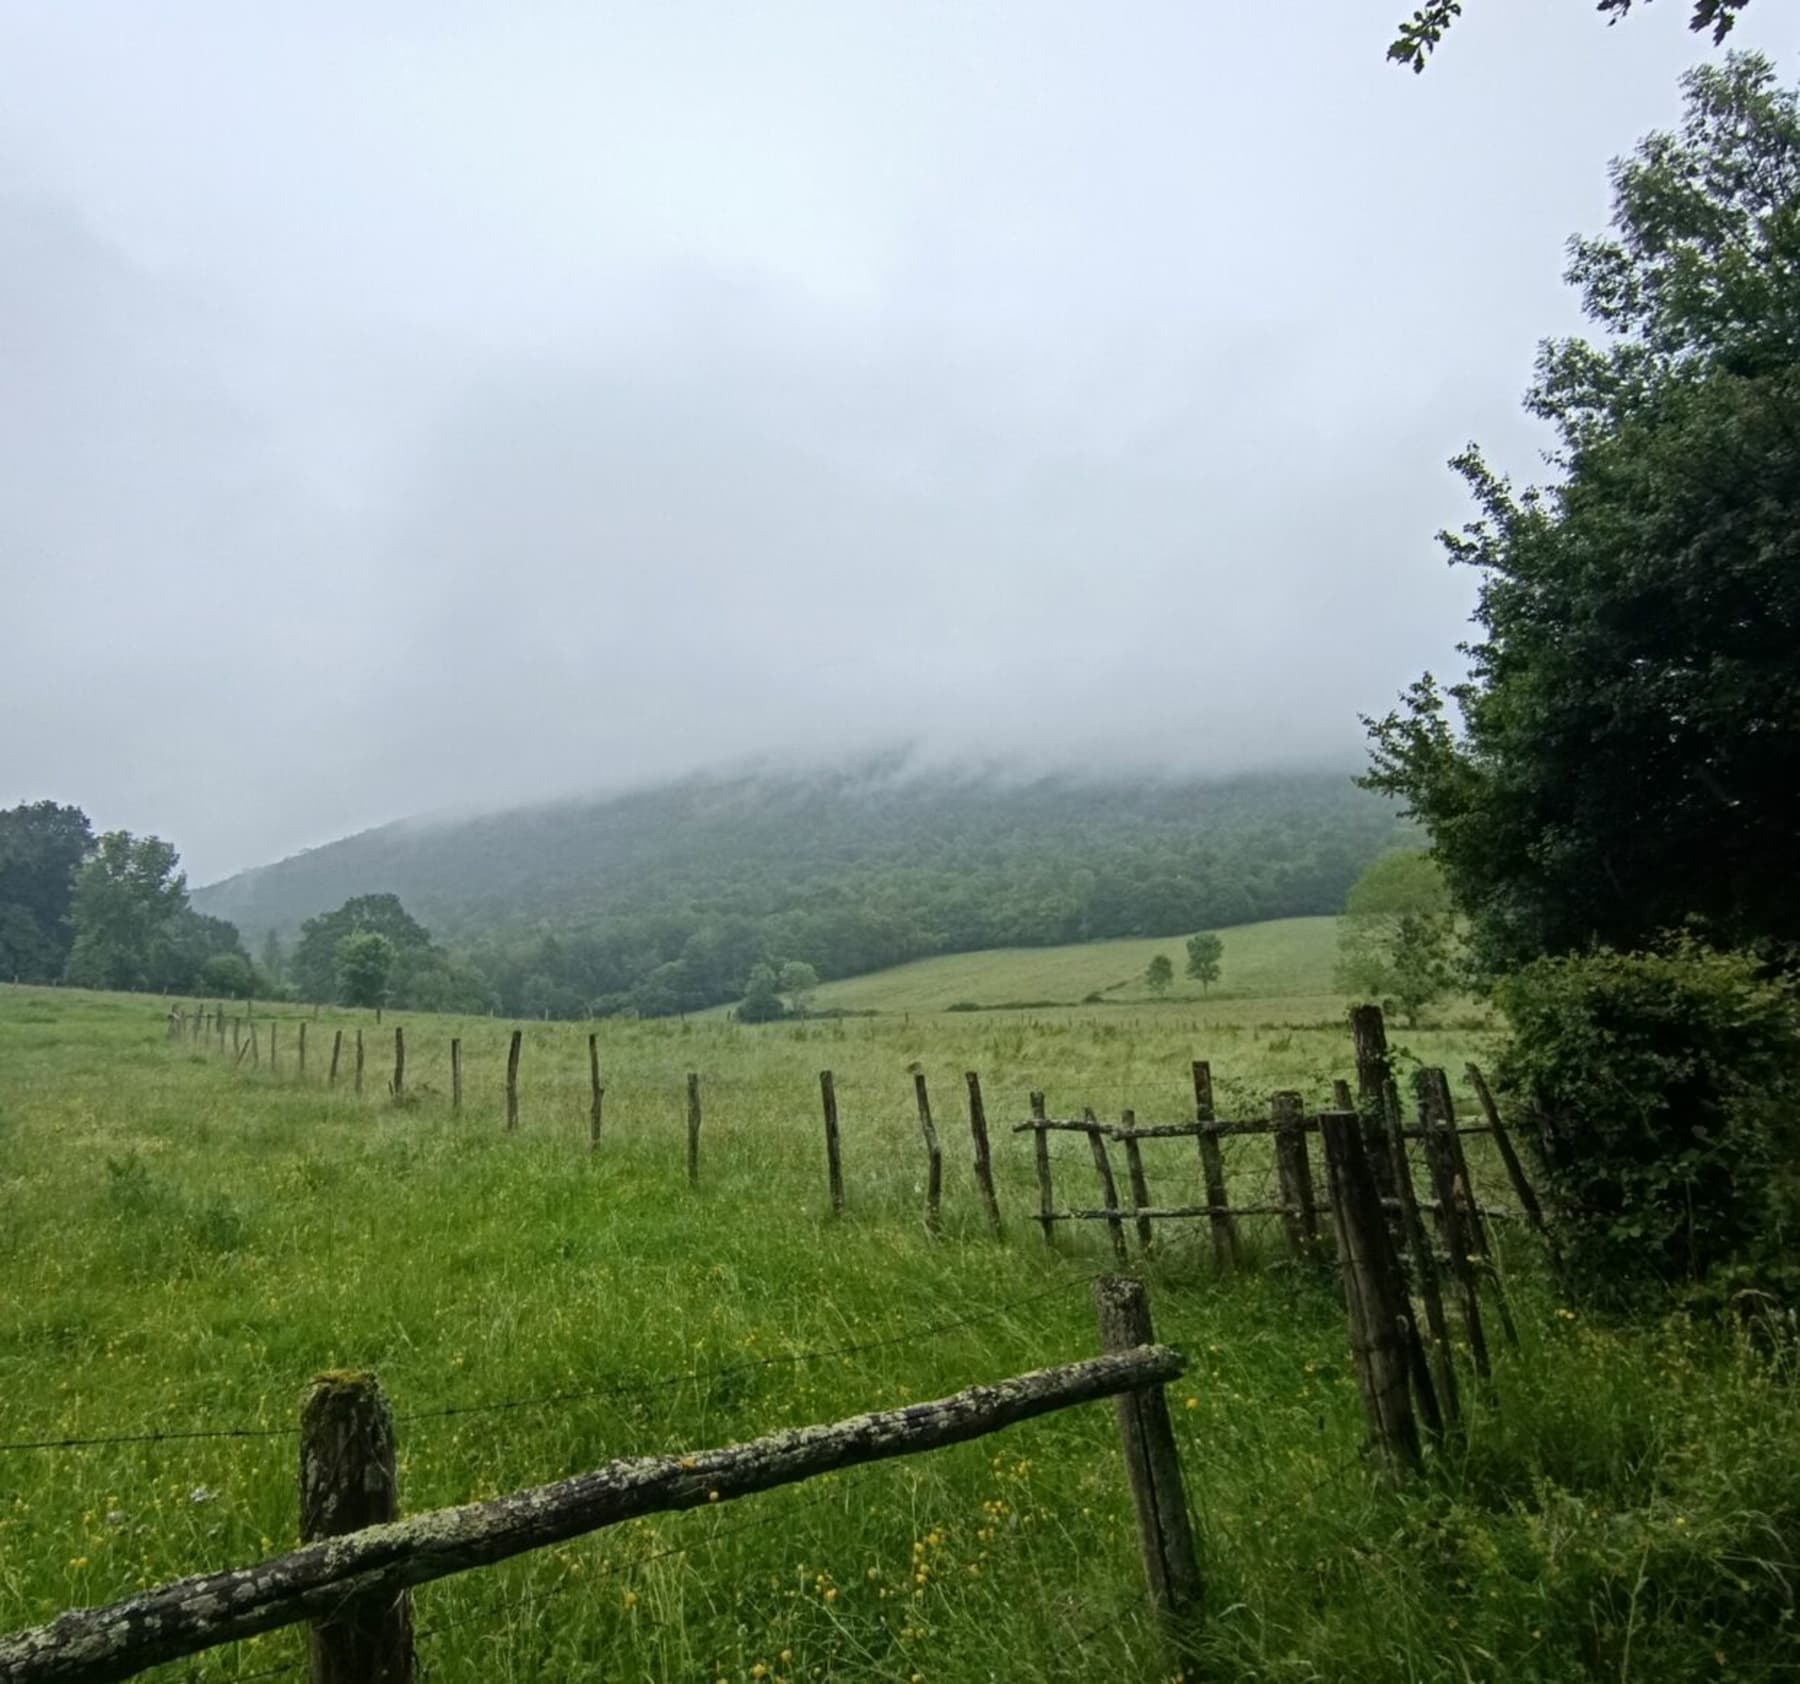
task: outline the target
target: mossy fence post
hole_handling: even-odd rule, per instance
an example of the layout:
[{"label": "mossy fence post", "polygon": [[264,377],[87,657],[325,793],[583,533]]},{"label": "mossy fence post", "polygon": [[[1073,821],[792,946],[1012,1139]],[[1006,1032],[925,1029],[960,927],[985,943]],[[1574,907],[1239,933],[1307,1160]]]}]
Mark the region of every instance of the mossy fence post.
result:
[{"label": "mossy fence post", "polygon": [[830,1070],[823,1070],[819,1076],[823,1113],[829,1193],[834,1214],[842,1215],[845,1205],[840,1149],[839,1122],[833,1075]]},{"label": "mossy fence post", "polygon": [[522,1030],[516,1028],[511,1032],[505,1078],[505,1127],[508,1132],[516,1131],[519,1121],[518,1090],[518,1072],[522,1048]]},{"label": "mossy fence post", "polygon": [[604,1089],[601,1082],[597,1032],[590,1032],[588,1036],[589,1069],[590,1079],[589,1134],[590,1151],[598,1150],[600,1144],[602,1128],[602,1113]]},{"label": "mossy fence post", "polygon": [[915,1097],[921,1130],[927,1154],[926,1223],[928,1232],[935,1237],[941,1230],[942,1154],[930,1107],[927,1080],[922,1070],[914,1073]]},{"label": "mossy fence post", "polygon": [[687,1177],[690,1187],[697,1187],[699,1179],[699,1153],[702,1118],[699,1079],[698,1072],[688,1072],[687,1077]]},{"label": "mossy fence post", "polygon": [[970,1070],[965,1076],[968,1093],[969,1117],[974,1152],[973,1167],[991,1232],[998,1238],[1004,1230],[993,1177],[991,1153],[987,1122],[978,1073]]},{"label": "mossy fence post", "polygon": [[[1200,1612],[1203,1589],[1180,1462],[1163,1385],[1159,1384],[1116,1395],[1115,1408],[1150,1599],[1174,1636]],[[1156,1343],[1144,1284],[1128,1276],[1100,1276],[1092,1288],[1102,1350],[1109,1353],[1127,1351]]]},{"label": "mossy fence post", "polygon": [[[300,1436],[300,1530],[302,1543],[337,1537],[396,1520],[399,1514],[393,1415],[378,1380],[367,1373],[333,1373],[316,1378],[302,1408]],[[403,1590],[347,1599],[340,1611],[309,1625],[310,1684],[410,1684],[414,1671],[410,1593]]]},{"label": "mossy fence post", "polygon": [[[1217,1136],[1203,1127],[1196,1140],[1203,1173],[1215,1259],[1221,1269],[1229,1272],[1237,1266],[1239,1258],[1236,1224],[1230,1212],[1222,1149]],[[1196,1123],[1208,1126],[1216,1120],[1210,1062],[1198,1060],[1192,1063]]]}]

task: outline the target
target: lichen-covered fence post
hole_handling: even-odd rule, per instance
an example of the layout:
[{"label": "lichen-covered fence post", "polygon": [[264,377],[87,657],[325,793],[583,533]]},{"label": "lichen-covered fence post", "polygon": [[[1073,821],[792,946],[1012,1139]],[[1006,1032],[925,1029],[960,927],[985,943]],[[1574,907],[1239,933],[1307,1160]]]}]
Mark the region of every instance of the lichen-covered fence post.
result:
[{"label": "lichen-covered fence post", "polygon": [[838,1113],[833,1075],[829,1069],[819,1075],[823,1113],[829,1194],[834,1214],[840,1215],[844,1212],[845,1201],[841,1162]]},{"label": "lichen-covered fence post", "polygon": [[[1203,1589],[1181,1467],[1162,1383],[1115,1395],[1115,1407],[1150,1598],[1175,1636],[1200,1612]],[[1102,1351],[1121,1352],[1156,1344],[1144,1284],[1130,1277],[1101,1276],[1092,1285]]]},{"label": "lichen-covered fence post", "polygon": [[[379,1382],[372,1374],[349,1372],[322,1375],[315,1380],[302,1408],[300,1450],[300,1532],[302,1544],[345,1535],[396,1520],[399,1515],[393,1416]],[[347,1598],[339,1612],[311,1623],[308,1642],[311,1684],[409,1684],[414,1675],[410,1593],[403,1588]]]},{"label": "lichen-covered fence post", "polygon": [[922,1135],[927,1153],[926,1225],[929,1233],[935,1237],[941,1231],[942,1154],[930,1107],[927,1080],[922,1070],[914,1073],[915,1097]]},{"label": "lichen-covered fence post", "polygon": [[[1218,1136],[1203,1128],[1197,1139],[1199,1156],[1203,1172],[1215,1260],[1222,1270],[1229,1271],[1237,1266],[1239,1259],[1237,1231],[1234,1219],[1230,1213],[1222,1150]],[[1198,1059],[1192,1063],[1196,1122],[1202,1126],[1216,1121],[1210,1063]]]},{"label": "lichen-covered fence post", "polygon": [[970,1070],[965,1076],[968,1095],[970,1126],[974,1152],[973,1167],[991,1231],[996,1237],[1002,1235],[1003,1227],[993,1176],[989,1134],[978,1073]]}]

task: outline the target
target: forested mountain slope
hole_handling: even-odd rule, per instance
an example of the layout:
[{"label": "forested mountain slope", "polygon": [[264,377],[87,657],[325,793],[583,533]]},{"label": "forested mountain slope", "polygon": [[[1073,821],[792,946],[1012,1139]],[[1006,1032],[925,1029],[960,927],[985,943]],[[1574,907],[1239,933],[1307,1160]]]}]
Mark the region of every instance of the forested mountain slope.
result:
[{"label": "forested mountain slope", "polygon": [[362,893],[393,892],[439,939],[468,951],[499,990],[505,1009],[565,1012],[629,994],[642,1010],[682,1009],[736,996],[751,965],[764,958],[806,960],[827,977],[857,974],[933,953],[1172,933],[1338,909],[1358,869],[1399,834],[1393,810],[1337,774],[1246,777],[1210,782],[1049,778],[1026,782],[946,775],[902,775],[883,762],[827,774],[698,778],[637,792],[445,822],[395,823],[198,890],[194,903],[256,935],[271,927],[290,935],[304,919]]}]

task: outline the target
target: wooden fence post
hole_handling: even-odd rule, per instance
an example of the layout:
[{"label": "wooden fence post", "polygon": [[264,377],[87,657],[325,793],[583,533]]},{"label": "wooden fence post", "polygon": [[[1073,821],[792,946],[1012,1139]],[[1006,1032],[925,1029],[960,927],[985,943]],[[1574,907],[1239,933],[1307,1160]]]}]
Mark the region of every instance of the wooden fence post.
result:
[{"label": "wooden fence post", "polygon": [[914,1073],[915,1096],[921,1129],[928,1157],[926,1220],[928,1232],[935,1236],[941,1232],[942,1155],[930,1108],[927,1080],[922,1070]]},{"label": "wooden fence post", "polygon": [[462,1045],[460,1037],[453,1037],[450,1044],[451,1087],[453,1112],[461,1112],[463,1097],[462,1064]]},{"label": "wooden fence post", "polygon": [[[1150,1599],[1165,1620],[1176,1621],[1199,1613],[1203,1590],[1178,1452],[1163,1387],[1159,1384],[1116,1396],[1115,1407]],[[1131,1277],[1101,1276],[1092,1285],[1102,1350],[1121,1351],[1155,1343],[1153,1328],[1144,1285]]]},{"label": "wooden fence post", "polygon": [[702,1116],[698,1073],[688,1072],[687,1080],[687,1176],[690,1187],[697,1187],[699,1178],[699,1151]]},{"label": "wooden fence post", "polygon": [[598,1149],[601,1141],[603,1096],[604,1090],[601,1084],[597,1032],[589,1032],[588,1041],[590,1076],[589,1140],[590,1151]]},{"label": "wooden fence post", "polygon": [[1302,1095],[1286,1089],[1270,1096],[1270,1114],[1274,1127],[1274,1145],[1281,1199],[1288,1212],[1283,1218],[1291,1254],[1298,1258],[1316,1257],[1319,1249],[1319,1225],[1313,1182],[1302,1119]]},{"label": "wooden fence post", "polygon": [[277,1020],[271,1019],[268,1026],[269,1063],[271,1075],[278,1074],[277,1027]]},{"label": "wooden fence post", "polygon": [[[399,1518],[393,1415],[377,1379],[365,1373],[332,1373],[316,1378],[302,1408],[300,1455],[300,1527],[302,1543],[340,1536]],[[349,1599],[332,1617],[311,1623],[308,1642],[311,1684],[409,1684],[414,1675],[410,1592]]]},{"label": "wooden fence post", "polygon": [[334,1088],[337,1080],[340,1063],[343,1035],[342,1028],[334,1031],[328,1074],[328,1087]]},{"label": "wooden fence post", "polygon": [[301,1018],[298,1025],[297,1068],[298,1076],[303,1082],[306,1072],[307,1021]]},{"label": "wooden fence post", "polygon": [[363,1031],[359,1026],[355,1032],[353,1073],[353,1093],[358,1096],[362,1095],[365,1063],[365,1051]]},{"label": "wooden fence post", "polygon": [[1414,1073],[1420,1122],[1425,1130],[1428,1162],[1432,1165],[1434,1183],[1443,1182],[1438,1196],[1444,1205],[1445,1238],[1459,1267],[1469,1270],[1471,1293],[1477,1286],[1476,1269],[1486,1274],[1491,1283],[1506,1339],[1516,1349],[1519,1339],[1504,1288],[1496,1270],[1484,1221],[1474,1195],[1470,1174],[1455,1121],[1454,1108],[1446,1074],[1441,1068],[1425,1067]]},{"label": "wooden fence post", "polygon": [[[1119,1205],[1117,1189],[1104,1139],[1097,1128],[1086,1131],[1100,1189],[1102,1205],[1109,1213],[1106,1220],[1111,1244],[1117,1261],[1122,1265],[1129,1262],[1122,1218],[1118,1213]],[[1085,1108],[1083,1117],[1090,1122],[1096,1121],[1093,1109]]]},{"label": "wooden fence post", "polygon": [[834,1214],[841,1215],[844,1209],[844,1191],[841,1166],[838,1113],[832,1071],[826,1070],[820,1073],[820,1086],[823,1109],[829,1192]]},{"label": "wooden fence post", "polygon": [[396,1025],[394,1029],[394,1054],[395,1062],[392,1083],[392,1096],[397,1104],[404,1098],[405,1050],[403,1025]]},{"label": "wooden fence post", "polygon": [[[1134,1208],[1139,1211],[1150,1208],[1152,1203],[1147,1183],[1140,1144],[1136,1138],[1128,1134],[1123,1141],[1128,1173],[1128,1179]],[[1148,1252],[1153,1248],[1155,1230],[1153,1222],[1140,1214],[1135,1221],[1141,1250]],[[1121,1113],[1122,1128],[1128,1131],[1136,1127],[1135,1110],[1127,1109]]]},{"label": "wooden fence post", "polygon": [[965,1077],[968,1093],[970,1125],[974,1149],[974,1170],[991,1231],[997,1238],[1002,1232],[1002,1222],[993,1177],[988,1130],[978,1073],[970,1070]]},{"label": "wooden fence post", "polygon": [[1348,1082],[1341,1078],[1332,1081],[1333,1108],[1341,1112],[1354,1113],[1356,1108]]},{"label": "wooden fence post", "polygon": [[1361,1132],[1347,1115],[1327,1114],[1320,1121],[1353,1353],[1371,1435],[1396,1472],[1419,1464],[1420,1442],[1410,1394],[1408,1336],[1410,1320],[1378,1188],[1365,1153]]},{"label": "wooden fence post", "polygon": [[1548,1239],[1548,1231],[1541,1205],[1532,1187],[1483,1073],[1474,1063],[1468,1063],[1466,1072],[1476,1095],[1521,1207],[1538,1233]]},{"label": "wooden fence post", "polygon": [[[1034,1164],[1039,1191],[1039,1217],[1044,1243],[1054,1249],[1054,1198],[1052,1168],[1048,1129],[1038,1128],[1033,1130]],[[1033,1121],[1043,1122],[1047,1116],[1044,1093],[1034,1090],[1029,1097]]]},{"label": "wooden fence post", "polygon": [[[1217,1136],[1204,1131],[1198,1136],[1198,1150],[1203,1172],[1215,1259],[1221,1269],[1229,1272],[1238,1265],[1239,1255],[1236,1225],[1230,1213],[1222,1150]],[[1208,1125],[1215,1121],[1212,1080],[1209,1062],[1195,1060],[1192,1065],[1196,1122]]]},{"label": "wooden fence post", "polygon": [[1391,1156],[1386,1147],[1384,1123],[1385,1086],[1392,1076],[1382,1007],[1371,1003],[1352,1007],[1349,1015],[1356,1066],[1358,1110],[1364,1137],[1365,1156],[1383,1200],[1396,1197],[1398,1191],[1391,1183],[1392,1169]]},{"label": "wooden fence post", "polygon": [[248,1041],[252,1066],[260,1068],[261,1056],[258,1026],[253,1020],[249,1025],[249,1032]]},{"label": "wooden fence post", "polygon": [[522,1029],[515,1028],[511,1033],[505,1079],[505,1127],[508,1132],[517,1130],[519,1118],[517,1078],[522,1046]]},{"label": "wooden fence post", "polygon": [[[1385,1130],[1400,1202],[1401,1227],[1432,1340],[1430,1359],[1436,1385],[1430,1406],[1426,1406],[1427,1391],[1415,1387],[1434,1434],[1441,1435],[1444,1426],[1460,1419],[1460,1401],[1455,1375],[1454,1359],[1431,1239],[1420,1212],[1403,1128],[1389,1125]],[[1423,1347],[1415,1325],[1413,1331],[1413,1345]],[[1397,1102],[1388,1109],[1397,1110]]]}]

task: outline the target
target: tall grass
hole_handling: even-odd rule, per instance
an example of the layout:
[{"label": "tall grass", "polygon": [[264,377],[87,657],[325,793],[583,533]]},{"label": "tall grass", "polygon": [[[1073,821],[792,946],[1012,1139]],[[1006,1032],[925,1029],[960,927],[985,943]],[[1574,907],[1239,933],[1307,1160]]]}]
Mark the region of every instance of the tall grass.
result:
[{"label": "tall grass", "polygon": [[[363,1014],[311,1025],[307,1084],[294,1078],[295,1025],[284,1021],[279,1078],[165,1042],[156,1001],[0,989],[0,1440],[293,1424],[305,1378],[330,1366],[375,1368],[401,1414],[403,1504],[421,1509],[555,1478],[618,1455],[707,1445],[922,1397],[1095,1349],[1084,1279],[1107,1262],[1103,1231],[1067,1234],[1053,1257],[1035,1232],[1029,1144],[1007,1128],[1041,1087],[1055,1110],[1135,1108],[1143,1121],[1190,1114],[1189,1059],[1212,1058],[1225,1110],[1262,1109],[1271,1087],[1299,1087],[1316,1103],[1349,1058],[1337,1024],[1190,1011],[913,1018],[748,1028],[722,1023],[601,1026],[607,1093],[603,1149],[587,1152],[585,1031],[527,1025],[521,1131],[500,1128],[506,1024],[408,1018],[409,1105],[381,1092],[392,1040]],[[1362,1420],[1331,1275],[1295,1271],[1260,1234],[1261,1268],[1221,1281],[1200,1226],[1168,1229],[1147,1271],[1159,1334],[1192,1360],[1173,1397],[1210,1594],[1189,1676],[1257,1679],[1770,1679],[1796,1676],[1792,1583],[1800,1507],[1800,1425],[1790,1370],[1743,1338],[1700,1325],[1600,1326],[1562,1306],[1522,1235],[1504,1253],[1525,1347],[1502,1356],[1492,1397],[1475,1396],[1466,1436],[1406,1492],[1386,1490],[1361,1460]],[[419,1592],[420,1657],[442,1679],[1165,1679],[1176,1670],[1147,1618],[1110,1411],[1072,1411],[976,1444],[679,1517],[657,1517]],[[295,1524],[293,1440],[250,1437],[0,1453],[0,1627],[288,1544]],[[987,1238],[972,1184],[960,1077],[984,1077],[1009,1236]],[[927,1070],[946,1147],[946,1236],[927,1237],[910,1065]],[[816,1073],[834,1069],[843,1121],[849,1214],[828,1216]],[[298,1636],[285,1632],[159,1674],[225,1680],[297,1659]],[[331,1029],[341,1023],[369,1036],[369,1092],[322,1088]],[[1191,1141],[1147,1154],[1158,1199],[1199,1194]],[[684,1076],[703,1079],[702,1186],[684,1185]],[[1455,1071],[1487,1032],[1441,1028],[1396,1038]],[[1247,1194],[1270,1174],[1260,1141],[1233,1144],[1232,1175]],[[1077,1140],[1056,1159],[1062,1185],[1089,1202],[1092,1169]],[[465,1037],[465,1112],[448,1111],[447,1044]]]}]

